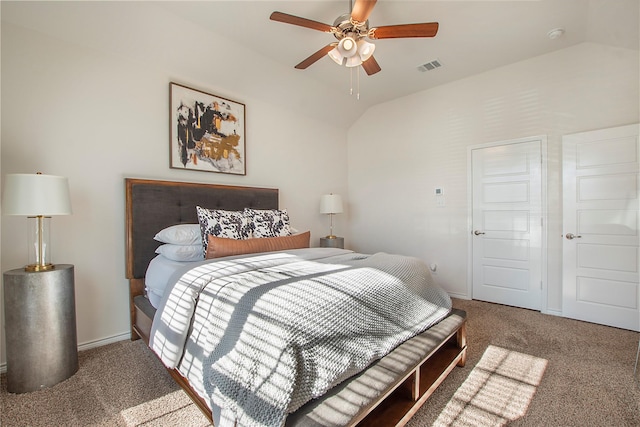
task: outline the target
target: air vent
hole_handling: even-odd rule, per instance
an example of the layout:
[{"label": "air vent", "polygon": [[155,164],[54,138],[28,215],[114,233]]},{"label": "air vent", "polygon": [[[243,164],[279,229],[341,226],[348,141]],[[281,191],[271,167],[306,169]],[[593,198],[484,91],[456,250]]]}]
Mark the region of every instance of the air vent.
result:
[{"label": "air vent", "polygon": [[441,62],[437,59],[434,60],[426,63],[419,66],[418,65],[418,70],[422,72],[430,71],[440,67],[442,66]]}]

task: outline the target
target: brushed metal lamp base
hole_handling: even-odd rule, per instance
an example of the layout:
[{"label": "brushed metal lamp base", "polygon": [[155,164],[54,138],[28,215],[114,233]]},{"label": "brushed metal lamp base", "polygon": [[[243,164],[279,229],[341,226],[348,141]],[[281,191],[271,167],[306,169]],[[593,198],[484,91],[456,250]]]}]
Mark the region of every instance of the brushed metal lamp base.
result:
[{"label": "brushed metal lamp base", "polygon": [[55,269],[55,265],[53,264],[31,264],[24,267],[25,271],[30,272],[34,272],[47,271]]}]

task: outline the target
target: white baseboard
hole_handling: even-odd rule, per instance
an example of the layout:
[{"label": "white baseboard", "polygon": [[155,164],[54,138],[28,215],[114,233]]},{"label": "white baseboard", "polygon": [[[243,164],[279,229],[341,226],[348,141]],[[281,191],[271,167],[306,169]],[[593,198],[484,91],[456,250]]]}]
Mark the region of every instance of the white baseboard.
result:
[{"label": "white baseboard", "polygon": [[130,339],[131,335],[130,332],[125,333],[101,339],[83,343],[78,346],[78,351],[88,350],[89,349],[99,347],[117,342],[123,340]]},{"label": "white baseboard", "polygon": [[545,314],[556,316],[563,317],[562,312],[561,310],[548,309],[542,313]]},{"label": "white baseboard", "polygon": [[462,294],[449,292],[448,293],[450,297],[465,300],[470,300],[470,299],[466,294]]},{"label": "white baseboard", "polygon": [[[121,334],[101,339],[87,342],[83,343],[78,346],[78,351],[88,350],[89,349],[99,347],[121,341],[126,340],[131,338],[130,332]],[[5,363],[0,364],[0,373],[6,373],[7,366],[5,361]]]}]

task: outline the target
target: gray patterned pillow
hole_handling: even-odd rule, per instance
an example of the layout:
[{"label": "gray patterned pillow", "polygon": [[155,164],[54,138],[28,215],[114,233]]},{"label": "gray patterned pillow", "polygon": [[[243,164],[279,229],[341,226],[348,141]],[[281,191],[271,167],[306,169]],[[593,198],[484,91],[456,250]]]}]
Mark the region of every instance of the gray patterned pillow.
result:
[{"label": "gray patterned pillow", "polygon": [[245,208],[244,213],[247,218],[248,222],[253,238],[275,237],[288,236],[292,235],[289,216],[286,209],[257,210],[255,209]]},{"label": "gray patterned pillow", "polygon": [[251,231],[246,217],[242,211],[234,211],[218,210],[206,209],[196,205],[196,209],[202,237],[203,254],[206,254],[209,234],[213,236],[234,239],[244,239],[249,237]]}]

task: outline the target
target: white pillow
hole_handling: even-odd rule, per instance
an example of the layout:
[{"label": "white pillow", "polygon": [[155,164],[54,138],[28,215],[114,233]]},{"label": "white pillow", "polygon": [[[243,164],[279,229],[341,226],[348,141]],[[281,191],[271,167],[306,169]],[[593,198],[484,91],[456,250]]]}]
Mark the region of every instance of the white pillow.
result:
[{"label": "white pillow", "polygon": [[203,247],[201,243],[194,245],[187,245],[165,244],[161,245],[156,249],[155,253],[163,255],[165,258],[176,261],[186,262],[204,260],[203,251]]},{"label": "white pillow", "polygon": [[155,235],[154,239],[163,243],[179,245],[191,245],[202,244],[202,238],[199,224],[178,224],[166,228],[162,230]]}]

